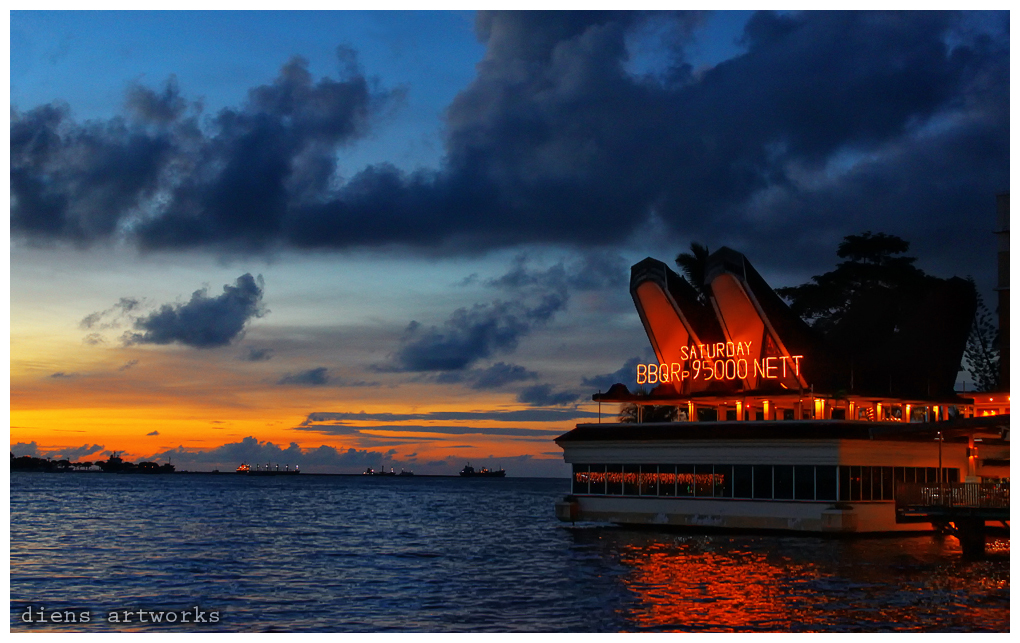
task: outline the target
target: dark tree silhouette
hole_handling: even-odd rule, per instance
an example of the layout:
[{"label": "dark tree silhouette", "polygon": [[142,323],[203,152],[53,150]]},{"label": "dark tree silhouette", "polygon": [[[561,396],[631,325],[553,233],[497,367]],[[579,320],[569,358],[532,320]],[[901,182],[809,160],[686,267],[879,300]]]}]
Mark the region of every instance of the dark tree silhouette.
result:
[{"label": "dark tree silhouette", "polygon": [[[643,405],[640,422],[644,423],[659,422],[673,422],[677,421],[677,407],[665,405]],[[624,423],[639,423],[638,405],[631,403],[621,405],[619,416],[619,422]]]},{"label": "dark tree silhouette", "polygon": [[900,395],[935,396],[952,394],[963,356],[967,335],[974,318],[976,292],[973,284],[959,278],[942,279],[928,275],[914,265],[915,258],[903,255],[909,248],[908,242],[894,235],[866,233],[846,236],[836,251],[840,261],[834,270],[811,278],[810,282],[799,286],[776,289],[777,293],[788,301],[792,310],[814,328],[840,365],[831,370],[834,388],[874,394],[898,391]]},{"label": "dark tree silhouette", "polygon": [[708,300],[708,290],[705,283],[706,265],[710,252],[708,247],[693,241],[690,246],[690,252],[679,253],[675,260],[676,265],[681,269],[689,283],[699,292],[699,301],[706,304]]},{"label": "dark tree silhouette", "polygon": [[973,379],[975,390],[980,391],[993,391],[998,389],[1000,384],[1000,370],[999,333],[992,321],[990,313],[978,293],[977,298],[977,307],[970,333],[968,337],[964,355],[968,366],[968,371]]},{"label": "dark tree silhouette", "polygon": [[870,325],[886,326],[889,322],[889,315],[897,309],[897,298],[906,289],[920,284],[927,275],[913,265],[916,257],[900,256],[909,249],[909,242],[893,235],[866,232],[860,235],[848,235],[838,247],[837,256],[845,261],[838,263],[835,270],[813,277],[811,282],[803,285],[776,289],[778,294],[789,301],[792,310],[825,336],[831,334],[841,326],[845,326],[843,335],[865,337],[871,332]]}]

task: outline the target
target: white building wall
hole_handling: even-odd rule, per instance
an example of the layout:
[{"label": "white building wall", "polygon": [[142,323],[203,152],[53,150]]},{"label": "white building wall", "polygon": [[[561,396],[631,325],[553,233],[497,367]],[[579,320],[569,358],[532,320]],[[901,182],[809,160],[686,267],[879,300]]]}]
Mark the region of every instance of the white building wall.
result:
[{"label": "white building wall", "polygon": [[[779,440],[679,441],[567,443],[563,445],[565,462],[589,464],[665,464],[834,465],[936,467],[939,461],[939,445],[935,440],[930,443],[857,440]],[[942,443],[942,462],[944,468],[957,468],[961,470],[961,481],[967,470],[966,444]]]}]

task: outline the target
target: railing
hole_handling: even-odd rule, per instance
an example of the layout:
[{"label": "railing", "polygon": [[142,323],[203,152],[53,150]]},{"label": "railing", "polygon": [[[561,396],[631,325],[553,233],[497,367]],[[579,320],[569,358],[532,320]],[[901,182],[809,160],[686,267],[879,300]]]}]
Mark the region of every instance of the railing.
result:
[{"label": "railing", "polygon": [[921,484],[897,482],[895,496],[897,508],[904,507],[918,507],[947,508],[951,507],[970,508],[1009,509],[1009,482],[989,483],[944,483],[940,485],[936,483]]}]

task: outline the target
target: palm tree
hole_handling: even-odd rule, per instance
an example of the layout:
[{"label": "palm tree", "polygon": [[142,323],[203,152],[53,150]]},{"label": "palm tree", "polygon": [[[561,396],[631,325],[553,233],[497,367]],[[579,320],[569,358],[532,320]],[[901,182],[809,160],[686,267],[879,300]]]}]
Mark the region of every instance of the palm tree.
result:
[{"label": "palm tree", "polygon": [[699,294],[699,302],[708,303],[708,289],[705,283],[705,277],[707,261],[710,254],[709,248],[705,245],[693,241],[690,246],[690,252],[684,252],[677,255],[675,262],[683,272],[687,279]]},{"label": "palm tree", "polygon": [[631,403],[621,405],[618,418],[618,422],[623,423],[631,423],[676,422],[678,418],[678,411],[676,406],[662,405],[645,405],[640,413],[640,421],[639,416],[638,405]]}]

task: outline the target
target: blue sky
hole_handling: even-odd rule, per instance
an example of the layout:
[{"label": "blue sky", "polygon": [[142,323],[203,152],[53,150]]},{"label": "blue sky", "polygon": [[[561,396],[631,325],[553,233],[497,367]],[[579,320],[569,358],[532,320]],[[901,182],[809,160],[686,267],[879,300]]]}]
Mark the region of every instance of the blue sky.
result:
[{"label": "blue sky", "polygon": [[[202,100],[208,113],[243,102],[248,90],[274,76],[283,62],[296,54],[308,60],[310,72],[316,76],[336,75],[336,47],[342,43],[354,48],[366,76],[408,90],[404,103],[392,113],[383,131],[353,150],[348,162],[353,167],[387,160],[407,170],[438,166],[442,153],[443,111],[474,76],[474,66],[484,57],[485,47],[474,35],[474,11],[310,11],[208,12],[87,11],[75,12],[12,12],[11,17],[11,103],[18,108],[44,104],[58,98],[67,102],[78,119],[110,118],[120,113],[125,90],[130,82],[157,85],[173,74],[191,97]],[[712,65],[731,57],[742,49],[737,43],[750,11],[721,11],[708,16],[689,52],[695,66]],[[664,65],[659,32],[649,30],[636,36],[630,68],[636,71],[655,71]]]},{"label": "blue sky", "polygon": [[187,12],[86,11],[80,12],[14,12],[11,17],[11,99],[13,105],[26,107],[65,99],[79,119],[109,118],[119,114],[129,82],[157,85],[173,74],[191,99],[202,99],[209,114],[243,102],[249,89],[274,77],[283,63],[293,56],[305,57],[314,76],[336,76],[337,66],[336,46],[346,44],[356,50],[365,74],[391,87],[408,87],[405,103],[391,114],[385,130],[353,152],[352,165],[389,160],[409,170],[421,165],[435,166],[442,153],[440,134],[443,110],[473,75],[473,67],[485,51],[473,34],[473,14],[469,12],[373,12],[345,11]]}]

